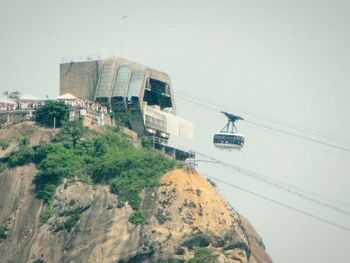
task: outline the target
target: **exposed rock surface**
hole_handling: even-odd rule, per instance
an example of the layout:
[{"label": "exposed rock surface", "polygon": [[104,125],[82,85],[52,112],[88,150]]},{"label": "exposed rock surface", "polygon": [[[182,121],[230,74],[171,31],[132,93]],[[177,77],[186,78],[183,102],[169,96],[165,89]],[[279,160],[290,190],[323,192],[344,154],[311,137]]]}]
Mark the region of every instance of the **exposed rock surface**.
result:
[{"label": "exposed rock surface", "polygon": [[[80,182],[67,182],[57,190],[52,206],[52,215],[46,223],[40,223],[40,215],[46,207],[32,195],[32,179],[36,172],[34,164],[6,171],[0,174],[0,225],[8,228],[8,237],[0,241],[0,262],[33,262],[38,259],[42,259],[46,262],[119,262],[178,262],[184,262],[193,256],[195,250],[193,246],[200,245],[211,249],[220,262],[272,262],[266,253],[260,238],[250,224],[229,206],[214,187],[199,173],[188,173],[182,170],[175,170],[162,177],[161,186],[143,192],[143,209],[148,215],[148,222],[141,226],[135,226],[128,221],[133,209],[128,205],[118,209],[117,204],[117,196],[110,193],[109,187],[101,185],[93,186]],[[70,231],[59,229],[74,214],[80,215]],[[177,261],[163,261],[170,258]]]},{"label": "exposed rock surface", "polygon": [[[109,185],[92,185],[79,181],[66,181],[57,190],[52,203],[47,205],[33,196],[33,179],[37,171],[35,165],[28,165],[0,172],[0,263],[41,262],[51,263],[60,262],[94,262],[127,262],[131,263],[144,262],[186,262],[193,257],[198,246],[208,248],[216,256],[219,262],[236,263],[246,262],[255,263],[272,262],[265,250],[262,240],[248,221],[232,209],[213,186],[200,173],[175,170],[168,173],[161,178],[161,186],[142,191],[142,209],[148,217],[146,224],[137,226],[128,221],[134,210],[127,204],[121,208],[118,204],[118,196],[110,192]],[[37,145],[49,140],[57,131],[36,126],[29,122],[1,129],[0,138],[7,139],[11,144],[9,148],[0,152],[0,158],[18,147],[18,138],[24,135],[29,135],[31,145]],[[48,215],[44,221],[42,215]]]}]

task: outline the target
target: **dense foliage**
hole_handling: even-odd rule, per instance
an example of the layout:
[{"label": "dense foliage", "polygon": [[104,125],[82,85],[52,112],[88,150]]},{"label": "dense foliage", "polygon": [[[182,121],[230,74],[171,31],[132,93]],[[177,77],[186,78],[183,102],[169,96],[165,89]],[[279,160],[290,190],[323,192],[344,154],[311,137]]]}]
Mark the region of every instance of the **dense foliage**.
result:
[{"label": "dense foliage", "polygon": [[20,146],[20,148],[16,151],[12,152],[9,157],[7,162],[9,167],[12,167],[24,165],[29,163],[33,160],[35,153],[32,147],[31,147],[27,145],[23,145],[25,146]]},{"label": "dense foliage", "polygon": [[80,176],[82,172],[82,161],[79,155],[76,154],[73,149],[69,149],[65,148],[62,144],[57,144],[50,147],[52,151],[47,153],[44,159],[38,164],[39,171],[35,178],[35,182],[36,188],[35,187],[36,196],[41,199],[48,202],[51,198],[55,192],[57,187],[62,183],[64,178],[71,178],[75,176]]},{"label": "dense foliage", "polygon": [[[124,206],[125,201],[129,203],[135,211],[130,218],[130,222],[137,224],[142,224],[147,220],[141,209],[140,192],[146,187],[158,186],[160,176],[175,166],[175,161],[150,148],[143,148],[139,145],[135,147],[130,138],[125,136],[116,129],[110,128],[104,133],[97,133],[87,129],[80,121],[64,122],[60,131],[52,141],[34,149],[25,143],[8,157],[3,168],[28,164],[32,162],[38,166],[38,172],[34,180],[36,197],[45,201],[48,205],[41,218],[41,222],[46,222],[52,213],[50,204],[53,196],[58,186],[63,183],[65,179],[78,178],[86,182],[110,184],[112,192],[118,194],[118,207]],[[62,228],[69,228],[76,218]]]},{"label": "dense foliage", "polygon": [[37,109],[35,115],[35,121],[40,124],[44,126],[51,127],[55,127],[53,126],[60,127],[63,123],[64,121],[68,119],[69,115],[69,109],[67,105],[65,103],[61,102],[51,101],[47,101],[45,104]]}]

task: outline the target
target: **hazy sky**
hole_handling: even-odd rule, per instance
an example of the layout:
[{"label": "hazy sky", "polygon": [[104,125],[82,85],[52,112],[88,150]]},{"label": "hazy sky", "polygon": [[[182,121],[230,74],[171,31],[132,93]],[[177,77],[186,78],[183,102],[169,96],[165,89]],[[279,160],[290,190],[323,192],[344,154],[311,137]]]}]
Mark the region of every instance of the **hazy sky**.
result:
[{"label": "hazy sky", "polygon": [[[182,96],[187,93],[223,106],[220,109],[233,110],[247,119],[262,123],[263,119],[254,119],[250,115],[260,115],[308,127],[345,139],[347,143],[339,143],[338,146],[350,148],[350,102],[350,1],[266,1],[261,0],[249,1],[195,1],[191,0],[183,1],[152,0],[146,1],[112,1],[64,0],[58,1],[0,0],[0,92],[16,90],[41,97],[58,95],[59,81],[59,65],[62,57],[89,55],[118,55],[163,71],[170,75],[175,93]],[[306,141],[243,122],[239,124],[240,132],[246,135],[246,145],[242,151],[225,152],[212,148],[212,135],[226,124],[224,117],[218,112],[195,106],[178,99],[177,108],[180,116],[193,122],[195,129],[195,138],[192,143],[177,141],[189,147],[225,161],[259,173],[345,202],[350,203],[350,153]],[[235,208],[249,219],[262,236],[268,252],[276,262],[349,262],[350,232],[335,227],[232,188],[218,182],[219,189]],[[199,163],[199,170],[229,182],[350,228],[350,217],[311,203],[263,184],[227,168],[207,163]]]}]

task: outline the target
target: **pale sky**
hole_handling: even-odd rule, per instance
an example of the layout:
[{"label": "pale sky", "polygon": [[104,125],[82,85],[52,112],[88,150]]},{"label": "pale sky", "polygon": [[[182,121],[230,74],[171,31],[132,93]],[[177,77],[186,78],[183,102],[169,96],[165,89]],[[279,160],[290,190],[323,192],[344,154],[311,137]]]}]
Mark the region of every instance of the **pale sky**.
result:
[{"label": "pale sky", "polygon": [[[116,0],[110,1],[64,0],[58,1],[0,0],[0,93],[17,90],[23,93],[44,97],[48,94],[53,97],[58,95],[59,83],[59,65],[62,57],[94,55],[121,55],[126,58],[168,73],[171,77],[175,94],[195,96],[222,106],[223,110],[234,111],[249,120],[264,123],[259,119],[252,119],[247,112],[311,128],[347,140],[339,146],[350,148],[350,102],[350,1],[298,1],[226,0],[220,1]],[[242,151],[226,152],[214,149],[212,145],[212,135],[226,124],[221,113],[192,105],[178,99],[176,103],[179,116],[193,122],[195,130],[194,142],[175,142],[225,161],[302,188],[345,202],[350,203],[350,153],[250,125],[246,122],[238,123],[239,129],[246,137],[246,144]],[[296,262],[349,262],[350,232],[319,221],[219,183],[220,191],[233,207],[249,219],[263,238],[268,252],[275,262],[289,263]],[[273,199],[350,228],[350,217],[322,207],[266,185],[219,165],[199,163],[199,170]]]}]

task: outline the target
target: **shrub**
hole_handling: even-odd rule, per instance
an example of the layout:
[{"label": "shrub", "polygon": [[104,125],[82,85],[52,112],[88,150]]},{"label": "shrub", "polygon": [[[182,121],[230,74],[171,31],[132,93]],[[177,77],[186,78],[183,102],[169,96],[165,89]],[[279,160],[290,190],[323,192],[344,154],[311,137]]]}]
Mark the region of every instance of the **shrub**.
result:
[{"label": "shrub", "polygon": [[121,112],[115,113],[114,111],[113,116],[113,118],[116,120],[117,124],[122,126],[129,127],[129,119],[130,115],[129,112]]},{"label": "shrub", "polygon": [[26,146],[30,144],[30,138],[26,135],[21,136],[19,139],[18,137],[18,142],[20,146]]},{"label": "shrub", "polygon": [[243,242],[238,242],[234,243],[231,243],[225,246],[224,249],[225,250],[229,250],[238,248],[246,251],[248,258],[250,257],[251,252],[250,248],[247,243]]},{"label": "shrub", "polygon": [[[142,189],[146,187],[153,187],[159,185],[159,180],[160,176],[173,167],[176,163],[159,154],[155,154],[152,150],[133,149],[132,151],[124,151],[124,153],[119,155],[124,156],[118,160],[118,155],[113,156],[116,158],[113,162],[111,159],[109,164],[105,163],[103,167],[100,163],[100,166],[106,173],[102,175],[105,181],[107,176],[116,178],[112,180],[111,189],[112,192],[118,194],[121,201],[128,201],[131,206],[135,209],[138,209],[141,201],[139,195]],[[114,166],[109,166],[110,164],[114,164]],[[108,175],[107,171],[111,172]]]},{"label": "shrub", "polygon": [[64,224],[64,229],[68,231],[69,233],[72,229],[76,224],[79,220],[80,219],[80,215],[81,214],[78,213],[74,214],[68,218]]},{"label": "shrub", "polygon": [[34,152],[33,148],[28,146],[22,146],[16,151],[11,153],[8,160],[8,164],[10,167],[21,166],[29,163],[33,161],[35,153]]},{"label": "shrub", "polygon": [[62,147],[60,151],[56,152],[55,151],[47,154],[45,159],[42,160],[39,165],[39,171],[34,180],[35,186],[35,193],[38,198],[42,199],[46,202],[50,201],[56,190],[56,189],[62,182],[64,177],[72,177],[80,175],[82,172],[82,163],[80,157],[76,155],[73,150]]},{"label": "shrub", "polygon": [[149,148],[147,149],[153,148],[153,138],[151,137],[147,137],[143,136],[141,140],[141,143],[144,148]]},{"label": "shrub", "polygon": [[56,127],[60,127],[62,125],[63,121],[67,120],[69,116],[69,109],[68,107],[65,103],[61,102],[51,101],[47,101],[45,104],[37,109],[35,115],[35,121],[40,124],[44,126],[52,127],[55,125]]},{"label": "shrub", "polygon": [[178,255],[184,255],[185,254],[185,250],[181,247],[177,247],[175,250],[175,254]]},{"label": "shrub", "polygon": [[210,249],[204,248],[200,248],[195,252],[194,257],[189,260],[188,262],[191,263],[218,263],[217,256],[213,255]]},{"label": "shrub", "polygon": [[7,239],[8,235],[8,229],[6,227],[0,226],[0,241],[4,239]]},{"label": "shrub", "polygon": [[3,139],[0,139],[0,147],[3,151],[4,150],[8,148],[10,144],[7,140]]},{"label": "shrub", "polygon": [[44,222],[45,224],[52,215],[53,213],[53,208],[51,203],[49,203],[45,209],[41,212],[40,217],[40,223],[44,224]]},{"label": "shrub", "polygon": [[197,235],[187,240],[182,244],[190,249],[192,249],[194,247],[205,247],[209,246],[210,242],[209,238],[207,236],[201,235]]},{"label": "shrub", "polygon": [[58,232],[62,230],[67,230],[65,231],[70,232],[79,220],[80,218],[80,212],[78,211],[69,217],[65,222],[61,223],[55,225],[54,230],[56,232]]},{"label": "shrub", "polygon": [[158,207],[157,214],[156,212],[155,216],[157,219],[160,225],[164,224],[167,221],[172,219],[171,213],[167,211],[162,210],[164,209],[159,209]]},{"label": "shrub", "polygon": [[141,211],[135,211],[130,215],[129,222],[130,222],[135,225],[138,225],[146,223],[146,215]]},{"label": "shrub", "polygon": [[37,148],[35,152],[34,161],[37,165],[38,164],[43,160],[50,154],[55,153],[59,153],[66,150],[63,144],[61,143],[49,143]]},{"label": "shrub", "polygon": [[8,168],[8,164],[5,162],[0,162],[0,173],[7,169]]},{"label": "shrub", "polygon": [[62,128],[58,134],[56,136],[56,141],[63,141],[66,143],[70,143],[74,146],[76,146],[77,142],[87,133],[87,129],[80,120],[73,120],[75,121],[63,122],[62,123]]}]

